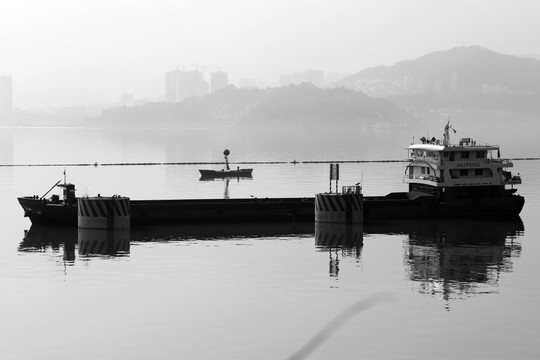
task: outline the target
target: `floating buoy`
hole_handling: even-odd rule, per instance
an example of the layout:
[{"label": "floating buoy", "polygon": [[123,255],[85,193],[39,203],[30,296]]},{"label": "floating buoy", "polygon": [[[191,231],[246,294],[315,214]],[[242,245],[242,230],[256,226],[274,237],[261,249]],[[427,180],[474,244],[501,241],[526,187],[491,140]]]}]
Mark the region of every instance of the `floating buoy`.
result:
[{"label": "floating buoy", "polygon": [[130,227],[130,199],[126,197],[120,197],[116,196],[110,197],[99,197],[84,197],[78,199],[78,227],[90,229],[121,229]]}]

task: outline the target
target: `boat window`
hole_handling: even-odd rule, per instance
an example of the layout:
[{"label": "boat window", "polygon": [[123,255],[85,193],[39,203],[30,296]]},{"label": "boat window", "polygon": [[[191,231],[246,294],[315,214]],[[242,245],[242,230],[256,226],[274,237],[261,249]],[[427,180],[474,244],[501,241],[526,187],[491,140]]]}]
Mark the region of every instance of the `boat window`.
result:
[{"label": "boat window", "polygon": [[448,156],[448,152],[443,152],[443,155],[446,159]]},{"label": "boat window", "polygon": [[450,152],[449,156],[449,160],[452,161],[454,161],[454,152]]},{"label": "boat window", "polygon": [[475,169],[475,176],[482,176],[483,174],[483,169]]},{"label": "boat window", "polygon": [[476,154],[476,158],[480,159],[482,158],[486,158],[486,151],[477,151]]},{"label": "boat window", "polygon": [[469,153],[468,151],[464,151],[462,152],[461,153],[461,159],[468,159],[469,157]]},{"label": "boat window", "polygon": [[461,177],[466,177],[468,174],[468,169],[460,169],[460,173],[459,173]]}]

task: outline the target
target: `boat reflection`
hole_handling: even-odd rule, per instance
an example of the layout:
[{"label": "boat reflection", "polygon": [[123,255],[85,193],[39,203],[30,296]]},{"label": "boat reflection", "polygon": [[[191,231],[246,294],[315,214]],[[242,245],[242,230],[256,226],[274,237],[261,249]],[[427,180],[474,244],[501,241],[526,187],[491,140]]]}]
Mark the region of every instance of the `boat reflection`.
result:
[{"label": "boat reflection", "polygon": [[328,251],[329,255],[329,273],[331,277],[337,277],[339,273],[339,269],[340,256],[346,256],[353,257],[360,259],[361,255],[361,251],[363,244],[363,224],[357,224],[327,223],[321,222],[315,222],[315,243],[318,251]]},{"label": "boat reflection", "polygon": [[340,258],[349,257],[360,262],[365,239],[377,242],[377,234],[394,235],[403,238],[403,260],[405,272],[417,291],[426,295],[440,297],[447,300],[497,291],[500,274],[511,271],[513,258],[520,256],[521,246],[519,239],[525,229],[520,218],[512,220],[504,221],[474,220],[419,220],[389,221],[359,225],[334,224],[306,222],[213,224],[209,226],[197,224],[190,225],[144,226],[122,231],[91,230],[32,226],[20,244],[19,251],[61,254],[65,262],[75,262],[77,252],[80,259],[105,256],[110,257],[129,256],[130,246],[134,242],[169,242],[173,241],[246,239],[263,238],[314,236],[317,251],[327,251],[329,255],[329,275],[336,278],[340,270]]},{"label": "boat reflection", "polygon": [[300,235],[312,235],[314,231],[312,222],[272,222],[270,223],[250,223],[214,224],[207,226],[196,224],[169,225],[163,226],[143,226],[130,229],[105,230],[99,229],[81,229],[65,227],[49,227],[33,225],[26,231],[23,239],[18,248],[20,252],[52,253],[55,257],[62,252],[63,261],[72,262],[76,261],[76,251],[80,258],[103,257],[118,257],[129,256],[131,242],[162,242],[192,240],[222,240],[240,238],[285,237],[296,237]]},{"label": "boat reflection", "polygon": [[105,255],[115,257],[128,255],[130,250],[130,229],[117,229],[113,230],[99,229],[82,229],[82,228],[78,230],[78,251],[80,256],[88,257]]},{"label": "boat reflection", "polygon": [[237,180],[235,181],[239,183],[242,180],[251,180],[254,178],[250,176],[246,176],[244,177],[237,177],[233,178],[229,177],[220,177],[222,178],[216,177],[202,177],[198,180],[201,181],[222,181],[225,183],[224,188],[224,199],[228,199],[230,198],[229,191],[229,184],[232,178]]},{"label": "boat reflection", "polygon": [[422,294],[441,297],[446,300],[471,296],[480,293],[491,293],[497,291],[498,283],[501,273],[512,271],[512,258],[520,256],[522,248],[518,240],[524,229],[521,219],[516,219],[505,221],[473,220],[449,220],[397,221],[366,225],[365,233],[406,234],[408,238],[404,243],[404,263],[408,276],[417,286],[417,290]]},{"label": "boat reflection", "polygon": [[132,241],[154,241],[209,240],[225,240],[231,238],[253,238],[310,235],[314,233],[313,223],[308,221],[300,222],[270,222],[238,223],[214,223],[210,226],[198,224],[166,225],[164,226],[141,226],[131,229],[131,237]]},{"label": "boat reflection", "polygon": [[23,252],[51,253],[55,256],[61,254],[64,261],[70,262],[74,262],[76,258],[75,254],[77,243],[78,232],[77,228],[65,228],[43,227],[32,225],[29,230],[25,230],[23,239],[18,248],[18,251]]},{"label": "boat reflection", "polygon": [[55,254],[63,252],[63,260],[70,262],[75,261],[77,248],[80,257],[108,256],[114,257],[125,256],[129,255],[130,243],[130,234],[129,229],[104,230],[102,229],[83,229],[59,227],[43,227],[32,225],[28,231],[25,231],[25,235],[22,241],[19,245],[19,251],[24,252],[46,252],[51,251]]}]

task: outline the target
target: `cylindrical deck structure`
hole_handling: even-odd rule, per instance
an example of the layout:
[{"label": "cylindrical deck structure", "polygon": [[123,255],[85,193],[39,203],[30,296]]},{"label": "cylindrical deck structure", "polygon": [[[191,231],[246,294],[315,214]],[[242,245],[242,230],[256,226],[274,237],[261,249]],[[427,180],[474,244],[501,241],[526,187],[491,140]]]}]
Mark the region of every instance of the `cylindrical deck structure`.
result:
[{"label": "cylindrical deck structure", "polygon": [[126,197],[120,197],[116,196],[110,197],[99,197],[86,197],[78,199],[78,227],[90,229],[121,229],[130,227],[130,199]]},{"label": "cylindrical deck structure", "polygon": [[363,197],[360,190],[357,191],[353,190],[357,187],[344,187],[344,191],[341,193],[326,193],[316,194],[315,199],[315,222],[341,223],[349,224],[362,223],[363,221]]}]

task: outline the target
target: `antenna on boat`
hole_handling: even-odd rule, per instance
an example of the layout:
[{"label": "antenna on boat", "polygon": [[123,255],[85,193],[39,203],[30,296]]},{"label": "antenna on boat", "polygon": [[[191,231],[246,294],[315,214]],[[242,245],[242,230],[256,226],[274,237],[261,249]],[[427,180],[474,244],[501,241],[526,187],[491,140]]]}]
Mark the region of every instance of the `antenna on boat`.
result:
[{"label": "antenna on boat", "polygon": [[66,172],[65,168],[63,172],[64,180],[64,184],[66,184]]},{"label": "antenna on boat", "polygon": [[456,131],[450,124],[450,117],[444,129],[443,141],[443,145],[446,146],[450,146],[450,134],[449,130],[451,129],[455,134],[456,132]]}]

